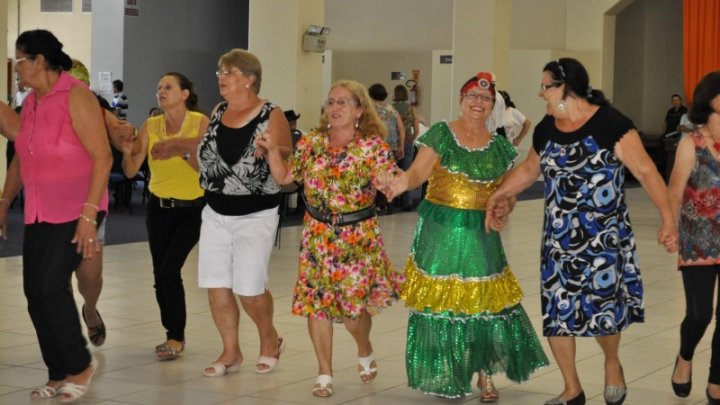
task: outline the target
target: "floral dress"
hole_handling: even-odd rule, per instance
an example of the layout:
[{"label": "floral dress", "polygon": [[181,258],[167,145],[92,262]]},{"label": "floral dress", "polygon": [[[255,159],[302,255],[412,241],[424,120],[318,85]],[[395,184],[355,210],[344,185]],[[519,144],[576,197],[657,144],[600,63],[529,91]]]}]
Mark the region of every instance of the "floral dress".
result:
[{"label": "floral dress", "polygon": [[[344,317],[356,318],[366,311],[371,315],[377,314],[382,308],[390,305],[397,297],[404,278],[393,270],[384,248],[377,217],[373,216],[363,221],[342,226],[335,226],[317,220],[306,213],[304,219],[298,277],[294,290],[292,312],[296,315],[341,322]],[[376,193],[371,181],[377,174],[394,170],[396,166],[388,146],[382,139],[376,136],[364,138],[357,137],[343,148],[330,148],[327,135],[314,131],[298,140],[294,154],[288,159],[288,165],[295,180],[304,184],[306,203],[320,211],[336,213],[345,213],[357,211],[372,205]]]}]

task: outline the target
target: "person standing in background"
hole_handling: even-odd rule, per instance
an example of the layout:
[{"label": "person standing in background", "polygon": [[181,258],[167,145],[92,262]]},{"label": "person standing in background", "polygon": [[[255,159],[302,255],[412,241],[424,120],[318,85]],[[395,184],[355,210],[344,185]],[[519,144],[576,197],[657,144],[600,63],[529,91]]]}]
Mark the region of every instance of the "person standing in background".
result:
[{"label": "person standing in background", "polygon": [[499,89],[498,93],[503,97],[505,104],[505,109],[503,117],[503,125],[505,129],[506,138],[512,142],[513,146],[518,147],[528,132],[531,126],[531,122],[518,110],[507,92]]},{"label": "person standing in background", "polygon": [[683,104],[682,97],[678,94],[673,94],[671,98],[672,107],[667,110],[663,125],[663,131],[662,129],[664,135],[677,131],[683,114],[687,113],[687,108]]},{"label": "person standing in background", "polygon": [[[403,156],[398,161],[399,167],[403,170],[407,170],[412,164],[415,154],[415,149],[414,142],[416,137],[419,136],[419,122],[415,107],[408,102],[408,93],[407,88],[403,85],[397,85],[394,89],[393,108],[397,111],[403,123],[405,135],[404,140]],[[415,190],[408,190],[400,196],[400,200],[401,210],[408,211],[413,208]],[[417,199],[419,203],[420,197],[418,192]]]},{"label": "person standing in background", "polygon": [[111,105],[117,117],[122,120],[126,120],[127,109],[129,105],[128,98],[124,93],[124,85],[123,81],[118,79],[112,82],[114,96]]}]

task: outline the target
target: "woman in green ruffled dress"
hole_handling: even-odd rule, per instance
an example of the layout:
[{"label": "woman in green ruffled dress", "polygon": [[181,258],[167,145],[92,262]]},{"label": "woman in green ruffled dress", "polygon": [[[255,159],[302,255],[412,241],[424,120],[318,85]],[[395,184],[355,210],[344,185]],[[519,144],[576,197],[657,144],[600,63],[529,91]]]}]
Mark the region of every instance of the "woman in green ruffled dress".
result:
[{"label": "woman in green ruffled dress", "polygon": [[[407,280],[402,296],[410,310],[407,339],[406,362],[409,386],[429,394],[453,398],[472,394],[471,382],[476,372],[481,374],[478,380],[482,402],[494,402],[499,398],[490,376],[503,371],[511,381],[524,382],[537,369],[549,364],[530,321],[521,304],[522,292],[517,280],[508,266],[499,234],[495,231],[485,232],[484,225],[486,200],[498,186],[517,153],[510,142],[493,131],[500,123],[487,124],[495,106],[496,93],[493,74],[481,71],[465,83],[460,94],[462,117],[452,122],[439,122],[415,141],[420,148],[417,158],[407,172],[399,172],[384,191],[392,198],[429,180],[427,195],[418,208],[419,219],[405,270]],[[496,217],[496,221],[504,222],[504,217]]]}]

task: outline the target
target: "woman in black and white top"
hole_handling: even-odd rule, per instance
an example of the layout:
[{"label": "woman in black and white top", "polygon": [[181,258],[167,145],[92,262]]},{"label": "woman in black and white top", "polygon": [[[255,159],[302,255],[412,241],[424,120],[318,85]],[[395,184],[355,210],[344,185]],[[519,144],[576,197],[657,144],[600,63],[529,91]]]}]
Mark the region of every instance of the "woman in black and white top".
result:
[{"label": "woman in black and white top", "polygon": [[273,325],[273,299],[266,287],[268,279],[267,270],[279,217],[280,188],[271,175],[267,162],[261,156],[266,152],[256,148],[254,140],[265,133],[290,153],[291,147],[290,130],[282,110],[271,103],[258,97],[261,81],[261,64],[254,55],[242,49],[234,49],[220,57],[217,73],[220,94],[226,100],[215,107],[207,132],[198,149],[201,188],[205,189],[206,206],[202,214],[199,261],[199,287],[208,288],[211,313],[223,341],[223,351],[215,362],[203,370],[204,376],[215,377],[238,371],[243,358],[238,339],[239,309],[235,295],[239,296],[243,308],[257,326],[260,339],[260,356],[256,362],[255,373],[267,373],[273,370],[284,347],[284,342]]}]

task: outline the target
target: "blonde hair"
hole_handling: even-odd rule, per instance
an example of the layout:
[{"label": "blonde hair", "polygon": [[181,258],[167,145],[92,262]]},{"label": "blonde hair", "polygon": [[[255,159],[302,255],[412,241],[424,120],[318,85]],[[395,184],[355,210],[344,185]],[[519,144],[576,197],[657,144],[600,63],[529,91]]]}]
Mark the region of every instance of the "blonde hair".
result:
[{"label": "blonde hair", "polygon": [[262,72],[261,64],[258,58],[253,54],[246,50],[238,48],[235,48],[222,55],[218,62],[218,67],[227,66],[233,66],[239,69],[244,76],[249,77],[255,76],[255,79],[252,88],[255,94],[259,94],[261,86]]},{"label": "blonde hair", "polygon": [[[356,104],[363,111],[358,120],[357,129],[361,137],[367,138],[376,135],[384,139],[387,135],[387,129],[379,117],[373,102],[370,97],[366,88],[361,83],[351,80],[338,80],[331,86],[331,90],[337,87],[342,87],[352,93],[352,97]],[[325,134],[329,133],[329,121],[326,110],[320,118],[319,132]]]},{"label": "blonde hair", "polygon": [[71,69],[67,72],[72,76],[83,82],[89,86],[90,82],[89,72],[86,66],[80,61],[76,59],[72,59],[72,64]]}]

